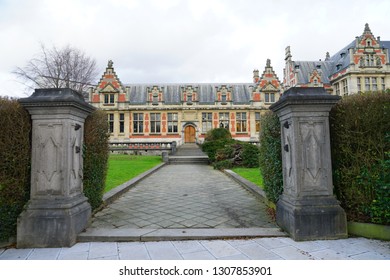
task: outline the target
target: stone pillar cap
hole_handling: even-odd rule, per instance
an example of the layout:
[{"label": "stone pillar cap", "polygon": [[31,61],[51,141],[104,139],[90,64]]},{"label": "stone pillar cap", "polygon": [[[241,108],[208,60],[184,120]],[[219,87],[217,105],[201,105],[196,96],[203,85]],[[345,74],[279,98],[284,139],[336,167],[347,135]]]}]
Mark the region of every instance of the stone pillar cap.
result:
[{"label": "stone pillar cap", "polygon": [[69,88],[49,88],[47,89],[36,89],[34,93],[30,97],[22,98],[18,100],[24,107],[50,107],[67,106],[76,107],[84,110],[88,112],[92,112],[96,109],[91,105],[86,102],[81,94]]},{"label": "stone pillar cap", "polygon": [[338,102],[341,98],[340,96],[328,94],[325,89],[321,87],[311,87],[303,88],[299,87],[291,88],[285,92],[283,94],[279,101],[271,105],[269,109],[275,112],[286,106],[288,104],[292,105],[295,104],[321,104],[332,105]]}]

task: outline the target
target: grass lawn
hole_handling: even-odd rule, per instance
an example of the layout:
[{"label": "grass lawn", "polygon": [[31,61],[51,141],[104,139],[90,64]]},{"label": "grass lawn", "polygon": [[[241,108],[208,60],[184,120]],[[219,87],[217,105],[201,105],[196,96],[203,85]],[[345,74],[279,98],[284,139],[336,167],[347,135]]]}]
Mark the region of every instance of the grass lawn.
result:
[{"label": "grass lawn", "polygon": [[232,171],[233,171],[242,177],[250,181],[255,184],[261,188],[263,188],[263,179],[259,168],[241,168],[237,167],[232,169]]},{"label": "grass lawn", "polygon": [[150,169],[162,162],[161,156],[140,156],[132,155],[114,154],[110,154],[108,164],[108,170],[107,174],[105,192],[106,192],[119,185],[129,180]]}]

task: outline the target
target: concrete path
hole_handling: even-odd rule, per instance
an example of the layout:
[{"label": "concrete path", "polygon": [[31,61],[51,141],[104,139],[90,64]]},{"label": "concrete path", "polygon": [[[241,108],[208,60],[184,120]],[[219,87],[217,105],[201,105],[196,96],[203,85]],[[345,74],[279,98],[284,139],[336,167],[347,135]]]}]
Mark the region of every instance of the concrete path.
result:
[{"label": "concrete path", "polygon": [[361,238],[353,238],[338,240],[296,242],[286,236],[276,238],[259,238],[239,240],[206,240],[150,242],[92,242],[78,243],[70,248],[30,249],[0,249],[0,266],[2,260],[249,260],[356,260],[390,260],[390,242],[386,242]]}]

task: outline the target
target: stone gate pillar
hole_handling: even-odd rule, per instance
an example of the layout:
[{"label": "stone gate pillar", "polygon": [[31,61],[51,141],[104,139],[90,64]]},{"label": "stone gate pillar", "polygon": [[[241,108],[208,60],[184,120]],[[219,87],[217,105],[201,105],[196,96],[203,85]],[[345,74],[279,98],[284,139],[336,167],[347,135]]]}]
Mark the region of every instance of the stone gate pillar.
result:
[{"label": "stone gate pillar", "polygon": [[322,88],[292,88],[286,91],[281,99],[269,108],[278,115],[281,125],[283,174],[283,193],[277,202],[276,219],[278,225],[289,233],[294,240],[334,239],[347,237],[347,226],[345,213],[334,196],[333,191],[329,126],[329,112],[334,104],[339,100],[339,96],[330,95]]},{"label": "stone gate pillar", "polygon": [[82,151],[84,127],[84,120],[94,109],[91,105],[87,104],[78,93],[70,89],[37,89],[31,97],[20,99],[20,103],[29,111],[32,121],[31,197],[26,207],[19,217],[17,227],[17,247],[21,248],[32,247],[68,247],[74,245],[77,236],[86,226],[91,214],[91,207],[83,193],[82,181],[83,177],[83,164]]}]

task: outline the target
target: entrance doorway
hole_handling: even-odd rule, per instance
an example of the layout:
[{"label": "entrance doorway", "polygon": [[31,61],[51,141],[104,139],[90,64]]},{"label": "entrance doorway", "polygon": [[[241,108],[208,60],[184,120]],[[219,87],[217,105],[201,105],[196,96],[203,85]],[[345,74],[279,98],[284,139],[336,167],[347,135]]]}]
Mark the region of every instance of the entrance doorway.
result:
[{"label": "entrance doorway", "polygon": [[184,135],[185,137],[184,136],[185,140],[185,143],[195,143],[195,127],[194,127],[190,125],[189,125],[185,127]]}]

